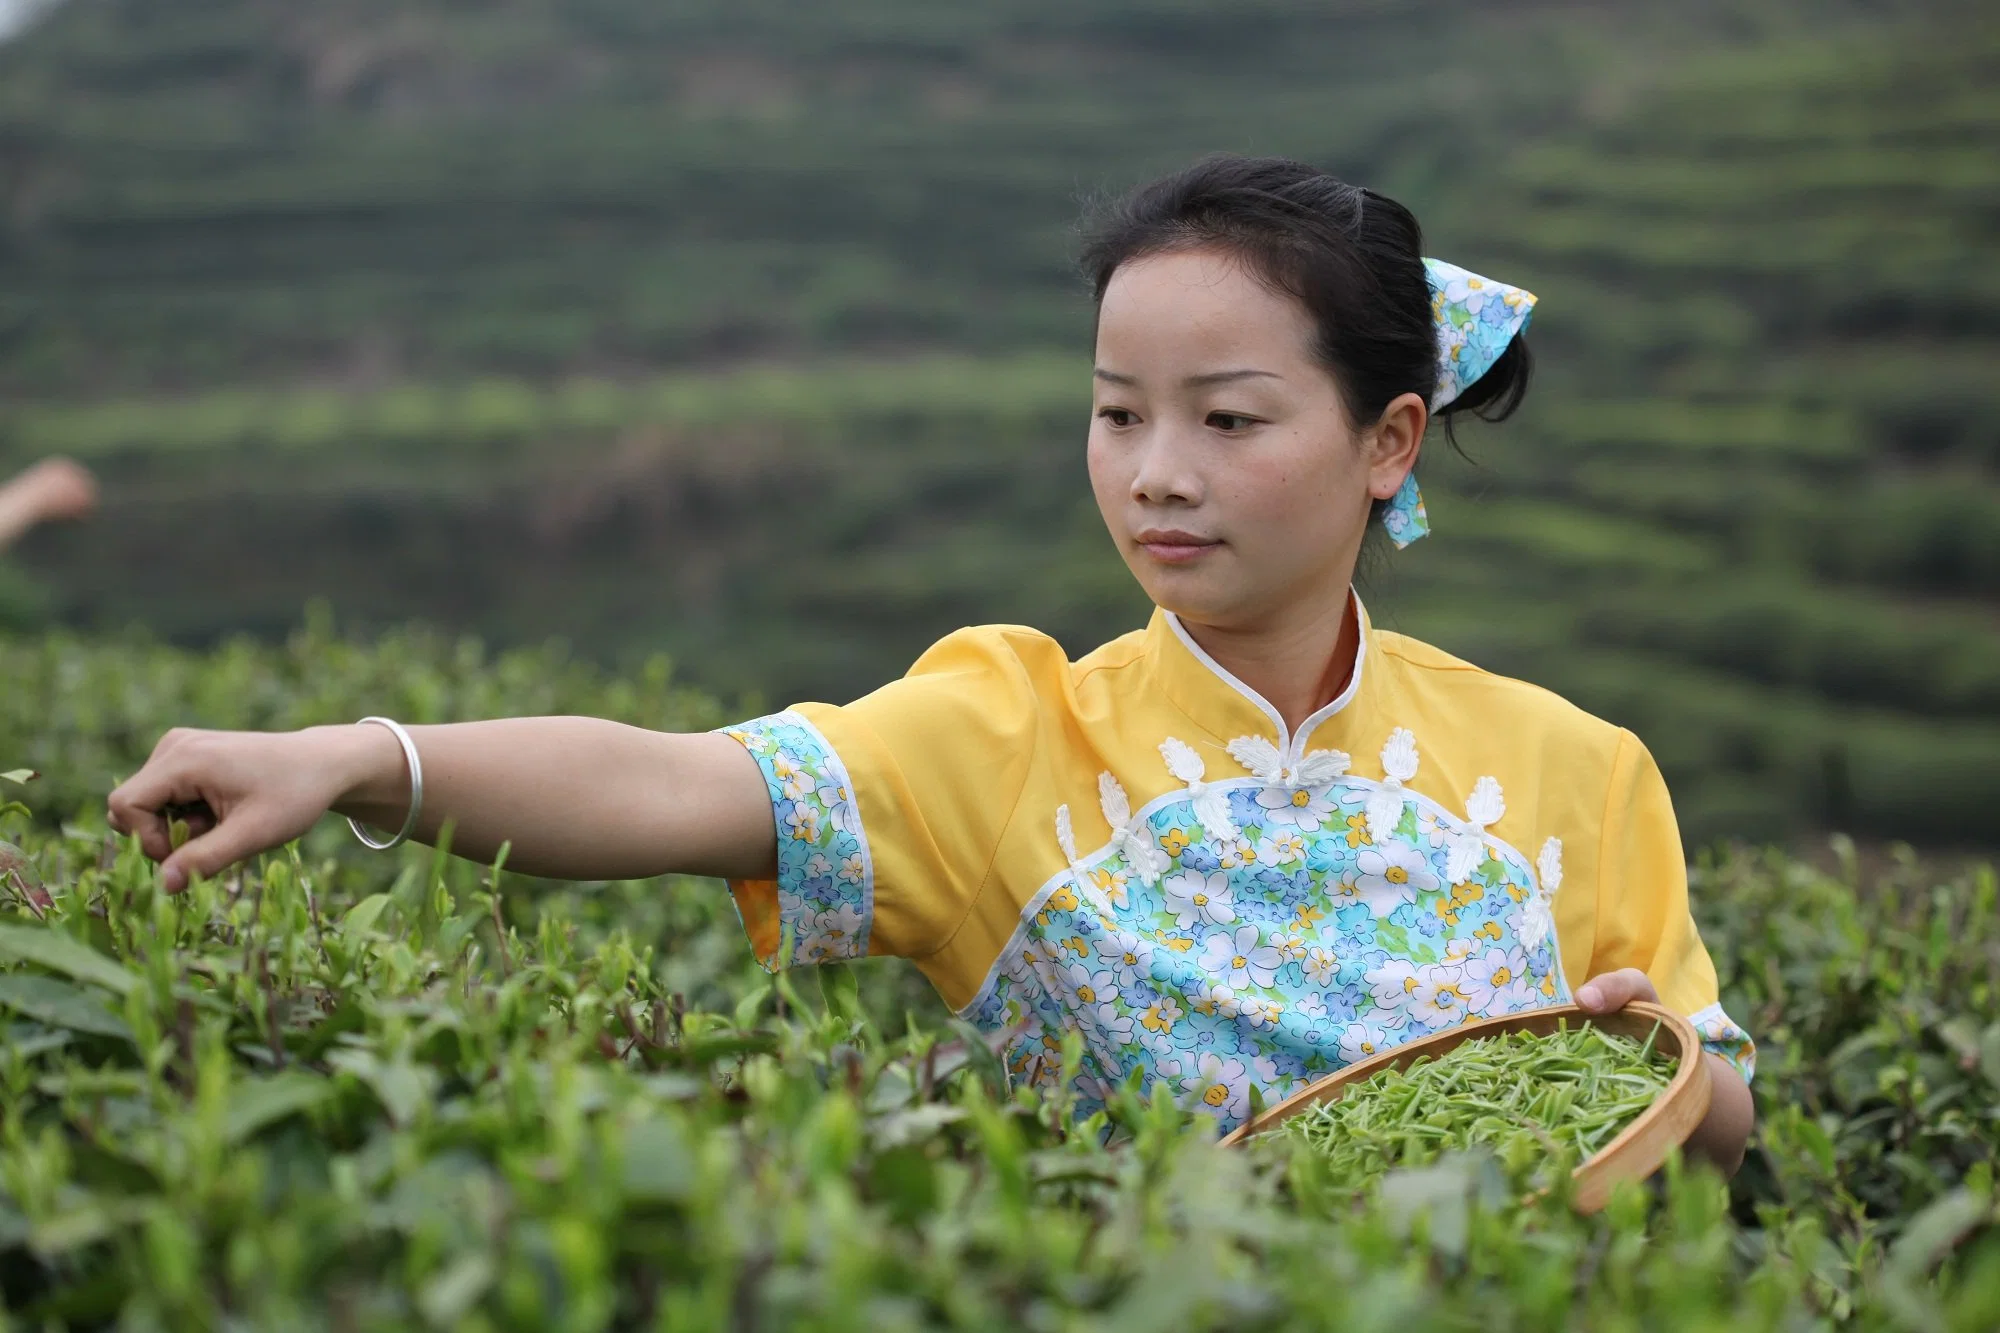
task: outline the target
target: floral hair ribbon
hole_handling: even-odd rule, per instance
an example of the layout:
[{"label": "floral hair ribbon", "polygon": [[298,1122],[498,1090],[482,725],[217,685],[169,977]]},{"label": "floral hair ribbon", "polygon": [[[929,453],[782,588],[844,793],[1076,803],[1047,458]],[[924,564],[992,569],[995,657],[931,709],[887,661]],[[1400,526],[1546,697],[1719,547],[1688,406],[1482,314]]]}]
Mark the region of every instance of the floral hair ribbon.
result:
[{"label": "floral hair ribbon", "polygon": [[[1529,323],[1537,298],[1527,291],[1481,276],[1444,261],[1426,257],[1424,263],[1431,290],[1433,318],[1439,358],[1438,382],[1429,404],[1433,413],[1443,408],[1488,371],[1512,341]],[[1413,470],[1405,479],[1381,519],[1398,550],[1429,534],[1429,523]]]}]

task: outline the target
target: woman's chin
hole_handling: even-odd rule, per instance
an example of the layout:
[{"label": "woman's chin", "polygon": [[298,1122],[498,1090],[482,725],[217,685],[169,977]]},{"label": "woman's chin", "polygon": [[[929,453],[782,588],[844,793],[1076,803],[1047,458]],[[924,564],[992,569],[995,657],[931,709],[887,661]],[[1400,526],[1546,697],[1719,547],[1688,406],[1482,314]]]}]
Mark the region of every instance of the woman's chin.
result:
[{"label": "woman's chin", "polygon": [[1202,577],[1194,571],[1154,571],[1151,578],[1141,579],[1142,585],[1155,605],[1189,623],[1226,627],[1238,620],[1250,599],[1239,589],[1226,586],[1219,580]]}]

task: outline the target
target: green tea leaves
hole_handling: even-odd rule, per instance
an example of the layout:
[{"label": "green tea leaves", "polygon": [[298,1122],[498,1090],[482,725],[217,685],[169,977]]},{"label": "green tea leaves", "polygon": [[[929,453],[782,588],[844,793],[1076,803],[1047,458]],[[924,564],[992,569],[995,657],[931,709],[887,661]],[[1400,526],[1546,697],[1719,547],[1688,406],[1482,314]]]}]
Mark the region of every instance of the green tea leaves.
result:
[{"label": "green tea leaves", "polygon": [[17,972],[0,974],[0,1005],[52,1027],[65,1028],[81,1033],[131,1040],[132,1033],[125,1021],[107,1009],[96,993],[55,978]]},{"label": "green tea leaves", "polygon": [[239,1143],[278,1121],[309,1110],[325,1101],[335,1091],[327,1079],[299,1073],[287,1073],[268,1078],[246,1080],[237,1084],[230,1098],[225,1125],[225,1139],[232,1144]]},{"label": "green tea leaves", "polygon": [[52,928],[0,923],[0,959],[18,963],[29,963],[108,990],[122,997],[142,984],[139,977],[81,942]]},{"label": "green tea leaves", "polygon": [[[1651,1044],[1611,1035],[1593,1025],[1579,1025],[1544,1036],[1515,1032],[1468,1041],[1435,1058],[1424,1057],[1401,1069],[1385,1069],[1285,1122],[1280,1133],[1308,1144],[1327,1159],[1333,1180],[1357,1189],[1390,1168],[1427,1166],[1446,1154],[1479,1148],[1492,1152],[1514,1173],[1575,1164],[1605,1145],[1666,1088],[1674,1072],[1672,1059],[1654,1052]],[[1541,1187],[1555,1183],[1550,1177],[1531,1182]]]}]

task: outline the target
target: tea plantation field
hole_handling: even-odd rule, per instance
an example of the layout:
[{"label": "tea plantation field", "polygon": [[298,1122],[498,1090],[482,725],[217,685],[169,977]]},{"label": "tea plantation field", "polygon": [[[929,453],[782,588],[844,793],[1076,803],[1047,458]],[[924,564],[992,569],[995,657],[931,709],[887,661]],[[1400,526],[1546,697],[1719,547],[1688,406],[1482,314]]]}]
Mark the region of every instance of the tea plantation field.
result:
[{"label": "tea plantation field", "polygon": [[40,769],[39,778],[0,780],[0,830],[19,851],[0,863],[0,1298],[15,1329],[1121,1329],[1285,1327],[1355,1330],[1986,1330],[2000,1323],[2000,1215],[1992,1188],[2000,1119],[2000,918],[1991,870],[1935,874],[1913,858],[1831,871],[1748,852],[1703,858],[1694,891],[1730,1006],[1760,1037],[1760,1134],[1733,1184],[1681,1169],[1584,1220],[1556,1200],[1521,1206],[1478,1160],[1392,1176],[1361,1198],[1330,1193],[1294,1160],[1216,1147],[1203,1119],[1134,1092],[1080,1125],[1063,1105],[1010,1091],[996,1059],[898,963],[870,963],[769,979],[753,967],[720,887],[703,881],[540,884],[424,851],[368,859],[330,821],[296,849],[168,900],[136,852],[104,834],[101,795],[171,723],[284,727],[380,711],[419,721],[578,710],[664,727],[702,727],[722,720],[717,702],[677,687],[663,661],[618,679],[549,651],[501,654],[415,631],[360,648],[314,627],[279,648],[236,643],[208,654],[63,637],[0,639],[0,768]]},{"label": "tea plantation field", "polygon": [[1989,846],[2000,793],[2000,322],[2000,25],[1984,0],[1689,0],[1679,6],[1159,0],[855,1],[801,17],[795,4],[642,0],[327,0],[306,10],[235,0],[194,7],[96,0],[64,5],[0,51],[0,471],[60,449],[88,459],[107,481],[101,522],[35,537],[0,576],[0,625],[46,620],[204,643],[240,629],[281,640],[315,593],[368,627],[419,619],[521,644],[559,634],[605,662],[671,651],[692,680],[769,700],[848,699],[900,673],[934,639],[969,622],[1028,622],[1081,652],[1139,623],[1147,609],[1102,532],[1082,476],[1091,312],[1069,262],[1080,200],[1216,150],[1296,154],[1402,198],[1423,218],[1432,251],[1535,290],[1539,381],[1519,419],[1427,451],[1435,539],[1366,571],[1373,614],[1485,666],[1546,684],[1648,741],[1700,836],[1859,836]]}]

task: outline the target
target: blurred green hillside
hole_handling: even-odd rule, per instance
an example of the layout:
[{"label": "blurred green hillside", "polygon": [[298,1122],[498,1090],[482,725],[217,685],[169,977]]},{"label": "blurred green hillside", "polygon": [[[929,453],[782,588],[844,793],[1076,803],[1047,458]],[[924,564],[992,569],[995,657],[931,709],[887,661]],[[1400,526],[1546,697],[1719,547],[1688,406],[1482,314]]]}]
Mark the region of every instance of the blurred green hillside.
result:
[{"label": "blurred green hillside", "polygon": [[973,620],[1033,622],[1080,650],[1139,621],[1145,608],[1100,532],[1081,479],[1089,314],[1067,262],[1079,201],[1211,149],[1307,156],[1405,199],[1427,220],[1432,251],[1535,288],[1541,379],[1522,418],[1428,457],[1438,538],[1373,568],[1366,591],[1379,620],[1552,687],[1639,731],[1665,764],[1691,833],[1781,835],[1829,826],[1937,842],[1988,841],[2000,795],[2000,374],[2000,24],[1977,3],[1499,4],[1015,0],[987,5],[420,1],[161,5],[73,0],[0,52],[0,468],[57,448],[93,459],[110,488],[103,522],[34,539],[19,559],[59,615],[90,626],[140,621],[178,639],[288,628],[314,593],[361,628],[416,617],[516,641],[559,634],[612,659],[667,648],[693,678],[733,695],[846,697],[895,674],[938,633]]}]

